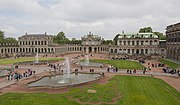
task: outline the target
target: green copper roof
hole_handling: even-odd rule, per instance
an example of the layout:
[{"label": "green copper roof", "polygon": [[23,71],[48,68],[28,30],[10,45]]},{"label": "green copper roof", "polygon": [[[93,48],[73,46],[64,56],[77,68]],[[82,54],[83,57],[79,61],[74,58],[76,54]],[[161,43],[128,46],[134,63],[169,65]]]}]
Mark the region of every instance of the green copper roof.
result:
[{"label": "green copper roof", "polygon": [[134,34],[120,34],[118,38],[158,38],[158,36],[153,33],[138,33]]}]

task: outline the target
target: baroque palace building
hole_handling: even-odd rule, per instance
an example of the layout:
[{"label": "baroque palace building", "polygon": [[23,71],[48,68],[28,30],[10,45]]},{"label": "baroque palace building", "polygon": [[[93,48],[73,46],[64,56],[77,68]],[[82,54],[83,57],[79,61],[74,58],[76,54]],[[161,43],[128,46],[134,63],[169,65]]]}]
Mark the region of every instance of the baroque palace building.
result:
[{"label": "baroque palace building", "polygon": [[166,44],[167,48],[167,58],[169,58],[175,60],[180,61],[180,23],[175,23],[177,24],[174,24],[167,26],[166,31],[166,36],[167,46]]},{"label": "baroque palace building", "polygon": [[119,35],[116,45],[105,45],[101,43],[105,40],[103,38],[97,35],[95,35],[90,32],[82,37],[81,36],[82,43],[78,45],[67,45],[69,44],[64,45],[60,45],[53,43],[53,36],[51,35],[47,35],[46,33],[42,34],[27,34],[27,33],[18,38],[18,43],[16,44],[5,44],[1,43],[0,46],[0,55],[1,57],[14,56],[18,56],[16,55],[23,56],[34,56],[37,52],[40,54],[52,54],[56,55],[56,54],[77,53],[99,53],[108,54],[111,58],[111,56],[115,57],[124,56],[152,56],[165,57],[166,55],[166,47],[165,45],[166,41],[162,41],[158,39],[158,36],[152,33],[145,33],[127,34],[123,33]]}]

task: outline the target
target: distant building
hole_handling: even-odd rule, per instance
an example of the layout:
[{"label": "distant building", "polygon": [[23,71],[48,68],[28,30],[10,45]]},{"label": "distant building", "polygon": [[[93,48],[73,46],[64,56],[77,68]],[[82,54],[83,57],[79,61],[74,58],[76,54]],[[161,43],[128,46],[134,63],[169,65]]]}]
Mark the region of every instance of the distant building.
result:
[{"label": "distant building", "polygon": [[159,49],[158,44],[159,46],[159,41],[158,36],[152,33],[145,33],[129,34],[125,34],[123,33],[119,35],[117,42],[118,50],[114,52],[116,53],[132,55],[153,55],[160,54],[158,53]]},{"label": "distant building", "polygon": [[180,23],[175,23],[177,24],[174,24],[167,26],[166,31],[166,40],[167,46],[166,44],[167,50],[167,58],[169,58],[175,60],[180,61]]},{"label": "distant building", "polygon": [[102,45],[102,42],[104,39],[97,35],[93,35],[90,31],[89,34],[85,35],[81,38],[82,40],[82,52],[85,53],[101,53],[105,52],[103,53],[107,52],[108,54],[109,50],[108,46],[106,46]]},{"label": "distant building", "polygon": [[159,41],[158,36],[152,33],[145,33],[127,34],[123,34],[125,33],[120,34],[117,41],[117,45],[105,45],[101,43],[105,40],[103,38],[97,35],[95,35],[90,32],[82,37],[81,36],[82,43],[80,44],[70,44],[60,45],[53,43],[53,36],[51,35],[47,35],[46,33],[42,34],[27,34],[27,33],[18,38],[18,44],[6,44],[0,43],[0,52],[1,50],[0,56],[2,57],[15,56],[35,56],[36,52],[40,54],[51,54],[53,55],[71,53],[80,53],[84,54],[101,53],[109,55],[109,57],[113,57],[126,56],[137,57],[139,56],[144,57],[146,56],[151,57],[156,56],[161,57],[165,57],[166,53],[166,47],[164,43],[166,42],[162,41]]},{"label": "distant building", "polygon": [[54,48],[50,46],[54,45],[53,44],[53,36],[45,34],[27,34],[26,32],[26,34],[18,38],[19,52],[26,53],[37,53],[35,52],[44,53],[50,53],[54,52]]}]

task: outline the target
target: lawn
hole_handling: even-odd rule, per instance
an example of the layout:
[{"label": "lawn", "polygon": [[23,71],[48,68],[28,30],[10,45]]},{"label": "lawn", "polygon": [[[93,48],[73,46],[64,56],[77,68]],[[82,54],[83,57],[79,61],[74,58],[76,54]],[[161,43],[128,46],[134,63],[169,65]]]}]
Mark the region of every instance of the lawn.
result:
[{"label": "lawn", "polygon": [[97,59],[93,59],[89,61],[93,62],[97,62],[100,63],[113,65],[113,66],[118,68],[121,69],[132,69],[137,68],[135,69],[140,69],[144,68],[144,66],[138,62],[134,61],[124,60],[103,60]]},{"label": "lawn", "polygon": [[175,69],[176,68],[180,67],[180,64],[175,63],[167,60],[165,59],[160,59],[159,61],[165,64],[171,68]]},{"label": "lawn", "polygon": [[[93,104],[93,105],[98,103],[105,104],[111,104],[113,103],[117,105],[179,105],[180,101],[180,92],[177,91],[169,85],[165,83],[165,82],[161,80],[156,78],[139,76],[140,77],[134,76],[116,76],[111,79],[109,83],[105,84],[92,84],[92,86],[80,88],[72,88],[69,92],[61,94],[57,94],[37,93],[8,93],[0,96],[0,105],[79,105],[81,104],[77,102],[77,100],[83,104]],[[92,89],[96,90],[96,93],[88,93],[87,91],[88,89]],[[111,101],[114,100],[113,102]]]},{"label": "lawn", "polygon": [[[0,59],[0,65],[8,64],[12,64],[20,62],[34,61],[36,61],[36,58],[34,57],[21,57],[16,59],[14,58],[8,58]],[[39,57],[39,61],[48,60],[46,61],[60,60],[64,60],[61,58],[51,58],[41,57],[43,58]]]}]

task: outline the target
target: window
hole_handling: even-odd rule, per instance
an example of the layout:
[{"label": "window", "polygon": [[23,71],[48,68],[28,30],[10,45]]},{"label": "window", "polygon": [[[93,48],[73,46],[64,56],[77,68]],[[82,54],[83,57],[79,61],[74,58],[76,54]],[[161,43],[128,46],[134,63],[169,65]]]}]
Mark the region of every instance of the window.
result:
[{"label": "window", "polygon": [[132,41],[132,45],[134,45],[134,41]]},{"label": "window", "polygon": [[152,45],[152,39],[150,42],[150,45]]},{"label": "window", "polygon": [[157,45],[157,40],[155,40],[154,43],[154,45]]},{"label": "window", "polygon": [[124,45],[126,45],[126,41],[123,41]]},{"label": "window", "polygon": [[139,45],[139,41],[136,41],[136,45]]},{"label": "window", "polygon": [[145,54],[148,54],[148,49],[145,49]]},{"label": "window", "polygon": [[144,45],[144,41],[141,41],[141,45]]},{"label": "window", "polygon": [[130,41],[128,41],[128,45],[130,45]]},{"label": "window", "polygon": [[128,49],[128,54],[130,54],[130,49]]},{"label": "window", "polygon": [[132,54],[134,54],[134,49],[132,49]]}]

